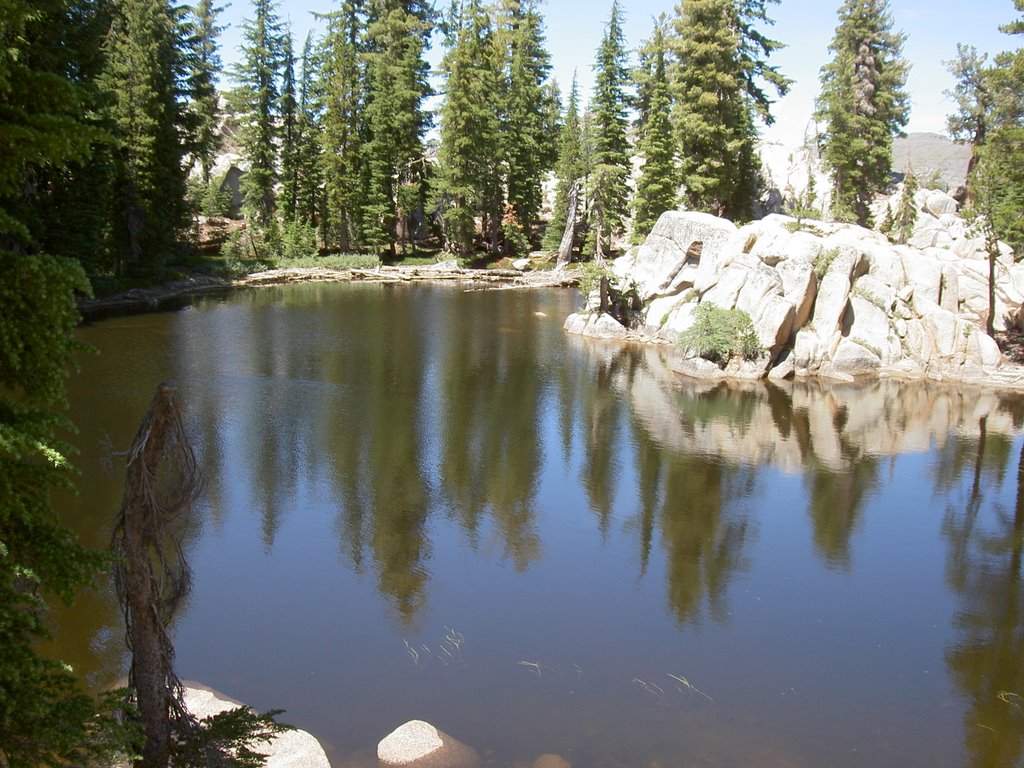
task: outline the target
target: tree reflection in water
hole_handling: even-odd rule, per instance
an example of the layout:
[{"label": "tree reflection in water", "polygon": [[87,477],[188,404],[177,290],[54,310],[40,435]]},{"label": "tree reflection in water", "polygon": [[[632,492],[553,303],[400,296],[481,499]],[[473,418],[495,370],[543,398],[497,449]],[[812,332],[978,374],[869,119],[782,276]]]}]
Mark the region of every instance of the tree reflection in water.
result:
[{"label": "tree reflection in water", "polygon": [[1012,509],[995,498],[1011,460],[1011,441],[1003,435],[989,433],[984,415],[978,423],[978,436],[950,441],[935,474],[936,488],[943,489],[962,482],[966,498],[949,506],[943,522],[943,535],[948,539],[947,581],[961,598],[961,605],[953,623],[958,632],[957,644],[947,650],[946,657],[951,676],[968,702],[964,717],[964,746],[973,768],[996,768],[1018,764],[1024,751],[1024,613],[1021,603],[1022,576],[1021,559],[1024,548],[1024,443],[1017,458],[1016,491]]}]

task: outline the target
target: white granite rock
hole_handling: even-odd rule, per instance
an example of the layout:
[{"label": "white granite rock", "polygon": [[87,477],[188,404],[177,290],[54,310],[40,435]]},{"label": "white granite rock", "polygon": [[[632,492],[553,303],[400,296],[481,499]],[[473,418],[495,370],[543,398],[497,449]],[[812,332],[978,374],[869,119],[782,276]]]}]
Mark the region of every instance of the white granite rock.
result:
[{"label": "white granite rock", "polygon": [[377,756],[381,766],[389,768],[479,768],[481,761],[477,752],[473,749],[426,722],[419,720],[413,720],[404,724],[388,735],[378,745]]}]

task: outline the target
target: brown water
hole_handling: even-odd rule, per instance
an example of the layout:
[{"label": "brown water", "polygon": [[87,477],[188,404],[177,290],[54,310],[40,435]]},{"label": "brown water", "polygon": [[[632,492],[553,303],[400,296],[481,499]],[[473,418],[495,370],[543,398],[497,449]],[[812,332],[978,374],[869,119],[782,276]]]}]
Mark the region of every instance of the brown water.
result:
[{"label": "brown water", "polygon": [[[101,441],[126,448],[159,381],[175,381],[209,486],[186,544],[196,588],[174,627],[178,672],[261,709],[284,708],[286,720],[320,737],[336,768],[373,754],[377,741],[406,719],[425,718],[478,749],[492,765],[507,766],[555,751],[577,766],[1021,766],[1024,729],[1022,398],[928,384],[697,386],[669,374],[658,350],[604,345],[564,335],[560,323],[578,300],[572,292],[469,292],[437,287],[304,285],[239,293],[172,312],[105,320],[83,328],[80,337],[98,349],[71,381],[73,419],[79,426],[80,495],[61,504],[88,543],[104,545],[120,498],[123,470],[105,471]],[[89,681],[100,686],[124,674],[119,614],[108,592],[59,615],[63,653]]]}]

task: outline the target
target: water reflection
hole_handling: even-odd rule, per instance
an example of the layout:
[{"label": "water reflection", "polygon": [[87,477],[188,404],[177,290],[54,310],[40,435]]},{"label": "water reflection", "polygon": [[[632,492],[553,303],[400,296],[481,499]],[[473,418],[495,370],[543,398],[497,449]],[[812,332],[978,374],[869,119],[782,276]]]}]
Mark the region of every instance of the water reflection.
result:
[{"label": "water reflection", "polygon": [[1012,507],[1000,502],[986,503],[986,498],[1002,485],[1011,460],[1011,443],[1002,435],[989,435],[986,416],[979,418],[978,436],[953,441],[935,477],[937,486],[950,486],[966,476],[965,499],[949,506],[943,524],[943,534],[948,539],[947,580],[962,600],[955,621],[958,642],[946,652],[947,665],[968,704],[964,717],[965,749],[973,767],[994,768],[1018,764],[1024,752],[1024,612],[1021,605],[1022,591],[1021,555],[1024,548],[1024,444],[1017,460],[1016,491]]},{"label": "water reflection", "polygon": [[[336,626],[321,620],[334,613],[394,626],[344,637],[344,655],[331,646],[317,668],[343,666],[347,674],[365,664],[364,687],[405,659],[402,636],[434,646],[441,622],[463,607],[481,619],[508,649],[497,671],[486,676],[478,636],[465,629],[478,656],[468,668],[481,677],[464,701],[446,690],[445,711],[479,712],[481,699],[502,701],[517,659],[563,656],[550,665],[622,674],[622,692],[595,678],[593,690],[608,693],[608,718],[628,709],[633,718],[622,727],[605,726],[608,742],[623,742],[622,730],[648,734],[640,725],[669,720],[669,709],[632,711],[631,665],[649,661],[639,676],[668,683],[667,671],[691,673],[701,642],[738,652],[704,650],[717,705],[688,727],[650,725],[650,740],[670,756],[685,737],[733,742],[737,730],[751,741],[777,729],[775,690],[750,678],[769,674],[782,658],[799,670],[801,635],[816,638],[803,652],[840,691],[848,681],[828,678],[843,665],[844,629],[814,636],[806,614],[829,610],[814,602],[830,585],[865,584],[880,591],[892,586],[869,572],[884,557],[862,543],[867,529],[886,515],[895,527],[904,511],[881,502],[901,494],[892,477],[912,472],[898,457],[922,456],[925,493],[932,493],[944,516],[919,535],[946,549],[948,588],[959,597],[955,642],[946,655],[951,677],[964,694],[966,746],[977,766],[1010,765],[1021,759],[1020,587],[1022,492],[1003,491],[1020,480],[1021,399],[983,391],[884,380],[860,386],[797,383],[715,384],[681,380],[669,370],[670,348],[636,348],[564,336],[558,324],[574,299],[562,293],[460,291],[392,286],[300,286],[232,295],[230,300],[172,314],[105,322],[84,331],[103,357],[84,360],[85,374],[74,382],[81,448],[91,457],[98,436],[110,431],[115,446],[126,445],[149,398],[161,379],[176,380],[209,484],[204,521],[189,544],[222,532],[223,573],[237,570],[251,580],[266,570],[292,601],[297,584],[308,611],[295,614],[322,632],[324,646],[342,645]],[[88,616],[60,620],[81,623],[81,667],[99,675],[120,666],[118,611],[105,598],[90,598]],[[80,529],[102,545],[120,493],[120,478],[99,476],[87,463],[81,499],[68,509],[80,517]],[[354,572],[375,603],[386,605],[387,623],[365,608],[359,614],[357,590],[334,571]],[[380,697],[400,701],[418,692],[408,670],[394,672]],[[787,734],[812,730],[804,724],[819,713],[795,706]],[[593,733],[593,724],[577,725],[561,700],[561,732]],[[255,557],[228,540],[253,530]],[[769,579],[776,603],[760,611],[761,580]],[[349,718],[370,717],[375,701],[355,702]],[[319,565],[314,552],[325,539],[332,571]],[[801,564],[776,564],[768,543]],[[731,675],[746,656],[761,667]],[[822,764],[826,753],[809,748],[807,764]],[[943,585],[931,585],[928,601],[942,603]],[[872,693],[850,707],[873,712]],[[803,681],[832,696],[822,680]],[[872,622],[874,610],[849,623]]]}]

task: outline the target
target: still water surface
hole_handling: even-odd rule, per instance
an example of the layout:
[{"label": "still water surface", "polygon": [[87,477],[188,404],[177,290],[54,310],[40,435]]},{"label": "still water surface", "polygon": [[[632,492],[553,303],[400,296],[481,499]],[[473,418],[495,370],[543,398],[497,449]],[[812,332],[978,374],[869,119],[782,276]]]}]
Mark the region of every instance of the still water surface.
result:
[{"label": "still water surface", "polygon": [[[1024,735],[1024,624],[1022,599],[1024,399],[930,384],[708,386],[682,382],[667,371],[660,350],[606,345],[564,335],[560,324],[577,299],[571,291],[468,292],[440,287],[301,285],[200,300],[182,311],[103,320],[82,329],[80,338],[97,348],[71,382],[72,416],[79,428],[80,493],[61,505],[88,543],[104,546],[120,498],[123,469],[105,470],[101,442],[126,449],[159,381],[175,382],[208,484],[185,548],[196,575],[193,595],[174,626],[178,672],[261,709],[274,707],[322,741],[336,768],[372,755],[377,741],[406,719],[426,718],[503,766],[555,751],[580,766],[1021,766]],[[119,614],[109,594],[96,594],[60,616],[62,651],[94,685],[107,684],[125,672]]]}]

